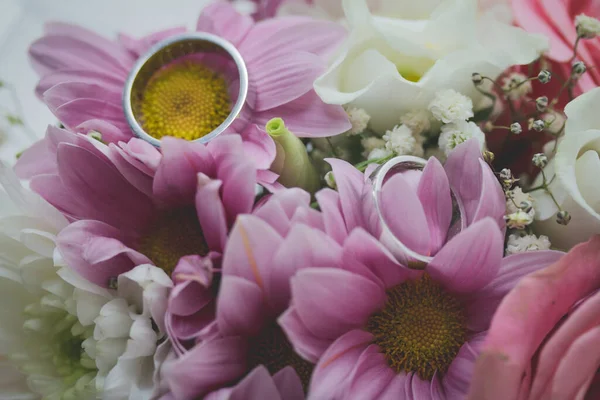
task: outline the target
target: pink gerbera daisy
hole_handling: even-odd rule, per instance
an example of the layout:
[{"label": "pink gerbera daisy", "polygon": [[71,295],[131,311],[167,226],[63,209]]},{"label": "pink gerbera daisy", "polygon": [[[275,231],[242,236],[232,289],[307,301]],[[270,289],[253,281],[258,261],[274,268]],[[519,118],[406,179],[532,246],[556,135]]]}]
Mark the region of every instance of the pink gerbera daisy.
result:
[{"label": "pink gerbera daisy", "polygon": [[[229,3],[214,3],[205,8],[198,21],[197,30],[214,34],[232,43],[239,51],[246,62],[249,78],[249,91],[243,111],[227,132],[242,134],[245,146],[260,151],[262,142],[271,140],[267,134],[252,135],[249,129],[255,124],[262,127],[272,118],[280,116],[297,136],[331,136],[348,130],[350,126],[347,116],[341,107],[323,104],[312,88],[312,83],[325,67],[324,58],[344,39],[345,31],[338,25],[330,22],[299,18],[284,18],[254,23],[251,17],[240,15]],[[41,78],[36,91],[60,120],[68,127],[79,131],[93,129],[101,132],[105,141],[127,140],[132,134],[125,118],[121,99],[126,79],[139,55],[160,39],[182,31],[177,29],[159,33],[138,41],[123,36],[119,43],[108,40],[80,27],[62,24],[48,24],[45,35],[31,46],[30,57]],[[215,71],[215,61],[205,57],[177,62],[156,72],[145,87],[139,108],[144,114],[144,129],[153,137],[172,136],[195,139],[209,133],[227,117],[237,91],[236,77],[228,73],[229,67]]]},{"label": "pink gerbera daisy", "polygon": [[[248,378],[261,387],[246,393],[243,398],[251,400],[276,399],[273,383],[279,387],[285,375],[286,387],[278,392],[285,398],[302,398],[311,376],[313,365],[296,354],[277,322],[277,318],[289,305],[290,294],[289,279],[298,269],[311,265],[329,265],[339,259],[341,248],[327,233],[320,212],[310,208],[310,194],[299,189],[286,189],[275,194],[251,215],[240,216],[230,235],[223,259],[220,287],[216,302],[215,322],[206,328],[199,338],[196,346],[166,367],[166,376],[173,398],[182,400],[208,395],[207,400],[240,392],[243,387],[248,387]],[[194,301],[197,292],[191,290],[179,300],[181,305]],[[189,276],[190,281],[205,280],[198,274]],[[263,377],[255,382],[256,375]]]},{"label": "pink gerbera daisy", "polygon": [[[34,155],[42,155],[43,164],[37,167],[29,162],[17,164],[17,168],[30,179],[31,188],[73,221],[57,237],[57,247],[67,264],[85,278],[101,287],[110,287],[118,275],[140,264],[151,263],[165,270],[177,283],[178,279],[173,272],[175,267],[194,256],[199,261],[193,264],[197,269],[216,264],[226,244],[228,233],[238,214],[250,213],[254,205],[257,170],[251,159],[246,156],[240,136],[228,135],[216,138],[207,145],[171,138],[162,139],[162,153],[146,142],[133,138],[127,143],[106,145],[88,136],[50,127],[46,139],[30,151]],[[175,342],[190,338],[213,319],[215,305],[210,300],[218,287],[216,282],[206,288],[207,301],[194,303],[194,312],[169,313],[166,320],[167,330]],[[26,152],[23,156],[26,162],[33,157]]]}]

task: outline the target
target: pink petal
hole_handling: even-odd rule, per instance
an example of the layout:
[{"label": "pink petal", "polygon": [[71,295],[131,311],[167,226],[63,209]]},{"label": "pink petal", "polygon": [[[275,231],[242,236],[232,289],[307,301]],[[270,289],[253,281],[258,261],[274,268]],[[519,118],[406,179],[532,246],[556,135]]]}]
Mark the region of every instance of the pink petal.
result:
[{"label": "pink petal", "polygon": [[271,119],[275,117],[279,117],[283,119],[288,129],[298,137],[324,137],[337,135],[348,131],[351,127],[347,114],[341,106],[331,105],[323,103],[313,89],[300,97],[288,103],[275,108],[260,112],[256,112],[252,116],[254,123],[263,126]]},{"label": "pink petal", "polygon": [[416,191],[412,190],[411,186],[402,174],[396,174],[390,178],[384,185],[381,192],[381,207],[382,215],[390,230],[393,235],[410,249],[420,254],[427,256],[431,255],[431,235],[428,228],[428,221],[424,210]]},{"label": "pink petal", "polygon": [[35,41],[30,47],[29,56],[35,70],[41,75],[61,69],[81,69],[101,72],[105,71],[120,77],[125,77],[134,60],[118,46],[98,36],[92,32],[77,28],[79,32],[75,35],[49,34]]},{"label": "pink petal", "polygon": [[526,275],[547,267],[560,259],[565,253],[557,251],[534,251],[509,256],[502,259],[500,269],[496,277],[480,291],[470,294],[466,301],[467,323],[468,329],[475,331],[481,331],[489,329],[489,325],[496,310],[505,295],[516,286],[519,281]]},{"label": "pink petal", "polygon": [[57,154],[59,174],[68,193],[86,205],[86,214],[76,216],[81,219],[87,218],[102,221],[129,232],[139,232],[148,222],[154,213],[154,207],[148,198],[128,183],[116,169],[87,149],[69,144],[63,143],[58,146]]},{"label": "pink petal", "polygon": [[305,400],[304,391],[301,381],[294,369],[290,366],[287,366],[273,375],[273,380],[280,394],[287,400]]},{"label": "pink petal", "polygon": [[257,179],[256,170],[253,164],[250,160],[242,158],[238,156],[230,156],[218,163],[217,168],[217,179],[222,180],[221,197],[227,218],[228,226],[233,224],[238,214],[250,213],[254,204],[255,194],[255,187]]},{"label": "pink petal", "polygon": [[433,279],[442,283],[447,290],[462,293],[468,293],[482,288],[494,279],[499,270],[504,248],[503,235],[494,221],[489,217],[472,225],[450,240],[436,255],[428,266],[427,271]]},{"label": "pink petal", "polygon": [[203,400],[264,400],[262,399],[282,400],[280,393],[268,371],[262,364],[254,369],[239,383],[232,388],[228,388],[213,392],[206,396]]},{"label": "pink petal", "polygon": [[418,189],[418,196],[425,214],[431,237],[431,253],[434,254],[440,249],[445,242],[452,217],[452,202],[449,183],[445,172],[439,161],[434,157],[429,160],[420,179]]},{"label": "pink petal", "polygon": [[344,261],[342,264],[345,268],[352,261],[360,263],[366,266],[371,273],[379,280],[385,288],[390,288],[399,284],[408,279],[414,279],[418,273],[399,265],[389,251],[377,240],[361,228],[353,230],[344,244]]},{"label": "pink petal", "polygon": [[97,119],[91,119],[93,120],[88,120],[73,128],[76,132],[84,134],[94,131],[99,132],[102,136],[102,141],[106,143],[117,143],[122,140],[126,142],[133,138],[130,130],[123,131],[115,126],[106,121]]},{"label": "pink petal", "polygon": [[275,158],[276,152],[275,144],[272,138],[263,130],[255,124],[250,124],[241,134],[243,141],[244,153],[253,161],[255,168],[260,169],[269,169]]},{"label": "pink petal", "polygon": [[338,193],[330,189],[323,189],[318,192],[315,195],[320,207],[323,219],[325,232],[331,237],[339,243],[343,243],[347,236],[347,232],[341,208],[341,201]]},{"label": "pink petal", "polygon": [[146,53],[153,45],[169,37],[186,32],[186,27],[176,27],[152,33],[139,39],[133,38],[124,34],[119,34],[118,39],[121,45],[138,58],[139,57]]},{"label": "pink petal", "polygon": [[239,277],[230,275],[224,275],[221,281],[217,303],[216,320],[223,335],[230,335],[253,336],[259,333],[263,325],[266,314],[267,308],[265,307],[263,293],[258,286],[254,283]]},{"label": "pink petal", "polygon": [[272,109],[285,104],[302,96],[312,89],[314,80],[323,72],[325,66],[321,58],[314,54],[305,52],[288,52],[258,59],[248,65],[249,83],[256,89],[256,98],[251,107],[258,112]]},{"label": "pink petal", "polygon": [[123,111],[120,105],[116,104],[109,100],[92,98],[78,98],[68,102],[53,110],[52,110],[56,117],[68,127],[73,128],[91,119],[98,119],[105,120],[123,131],[127,131],[129,127],[125,121]]},{"label": "pink petal", "polygon": [[[535,378],[531,390],[532,396],[536,395],[538,397],[551,386],[551,381],[554,374],[559,375],[560,369],[566,362],[565,357],[571,354],[571,350],[578,340],[582,340],[583,335],[595,328],[597,334],[597,326],[600,325],[600,317],[598,310],[600,303],[600,294],[595,294],[594,296],[586,300],[571,314],[563,325],[549,338],[541,352]],[[585,374],[587,370],[578,366],[576,370]],[[587,356],[597,357],[597,355],[589,352]]]},{"label": "pink petal", "polygon": [[277,249],[271,262],[272,266],[267,284],[268,290],[268,299],[276,312],[280,313],[289,305],[291,293],[290,280],[299,270],[304,268],[325,266],[330,267],[337,267],[341,260],[341,247],[324,233],[304,225],[293,225],[289,233]]},{"label": "pink petal", "polygon": [[[349,378],[350,385],[349,392],[354,398],[368,400],[382,399],[381,394],[385,391],[397,374],[388,365],[384,356],[377,345],[370,344],[363,352],[357,361]],[[395,397],[398,398],[398,392]]]},{"label": "pink petal", "polygon": [[292,306],[278,318],[278,323],[281,327],[292,344],[295,351],[305,359],[311,362],[316,363],[322,355],[332,343],[332,340],[317,337],[308,330],[298,315],[294,307]]},{"label": "pink petal", "polygon": [[500,185],[493,172],[490,168],[483,160],[478,160],[481,166],[482,176],[482,180],[481,195],[479,205],[476,210],[471,223],[473,223],[488,217],[493,218],[501,229],[505,228],[504,216],[506,212],[506,203],[504,193]]},{"label": "pink petal", "polygon": [[205,257],[194,255],[185,256],[180,259],[173,272],[172,276],[175,286],[172,290],[169,297],[169,311],[174,314],[182,316],[189,316],[193,314],[210,303],[214,298],[211,288],[213,281],[213,264],[214,252]]},{"label": "pink petal", "polygon": [[360,330],[352,330],[337,339],[327,350],[323,355],[315,368],[310,385],[309,394],[309,400],[331,399],[343,398],[350,384],[349,377],[358,361],[360,356],[374,338],[370,333]]},{"label": "pink petal", "polygon": [[485,339],[485,333],[480,333],[467,341],[461,348],[443,378],[443,386],[448,398],[463,398],[467,395],[476,360],[479,355],[482,346]]},{"label": "pink petal", "polygon": [[266,293],[270,271],[271,271],[272,259],[276,249],[281,245],[282,239],[273,228],[255,216],[247,215],[239,217],[237,222],[231,232],[224,255],[223,262],[223,274],[239,276],[257,284],[265,294]]},{"label": "pink petal", "polygon": [[39,175],[33,177],[30,182],[30,188],[71,220],[79,220],[81,215],[89,215],[94,211],[69,194],[62,181],[58,175]]},{"label": "pink petal", "polygon": [[[519,392],[522,376],[529,365],[533,355],[547,335],[576,302],[600,286],[600,271],[596,267],[600,262],[600,237],[595,237],[588,242],[577,246],[557,262],[549,267],[523,278],[516,287],[505,298],[498,309],[492,322],[484,348],[482,357],[478,360],[470,399],[486,398],[497,399],[515,398]],[[496,378],[492,381],[486,379],[492,372]],[[493,397],[492,394],[497,391],[505,397]]]},{"label": "pink petal", "polygon": [[216,172],[213,158],[207,150],[205,145],[195,142],[191,143],[181,139],[177,139],[169,137],[164,137],[161,142],[161,148],[163,155],[162,160],[157,170],[154,182],[154,193],[161,200],[170,204],[188,204],[193,200],[197,187],[197,174],[201,172],[208,176],[214,176]]},{"label": "pink petal", "polygon": [[121,102],[121,93],[122,89],[113,91],[106,87],[100,85],[77,82],[64,82],[56,85],[44,92],[43,96],[43,100],[53,112],[57,109],[73,100],[84,98],[97,98],[111,103],[116,106],[119,106]]},{"label": "pink petal", "polygon": [[128,155],[119,147],[111,143],[109,146],[108,154],[116,168],[118,169],[121,174],[131,185],[150,198],[152,197],[153,193],[152,189],[153,183],[153,176],[148,175],[137,167],[137,162]]},{"label": "pink petal", "polygon": [[340,269],[328,268],[311,268],[300,270],[291,280],[291,284],[293,303],[299,316],[306,327],[317,336],[330,339],[334,339],[351,330],[359,328],[364,325],[372,314],[384,306],[386,299],[385,291],[377,284],[361,276]]},{"label": "pink petal", "polygon": [[323,56],[327,55],[341,44],[346,35],[345,28],[333,22],[304,18],[278,18],[260,22],[248,33],[238,48],[246,60],[247,64],[251,64],[257,60],[297,51],[308,52]]},{"label": "pink petal", "polygon": [[239,44],[253,27],[254,23],[251,17],[239,14],[230,3],[224,2],[216,2],[205,7],[202,12],[197,23],[196,30],[199,31],[212,33],[225,39],[238,46]]},{"label": "pink petal", "polygon": [[198,187],[195,202],[198,219],[207,244],[210,249],[214,251],[223,252],[227,238],[227,230],[228,232],[226,211],[220,197],[220,190],[223,182],[216,180],[209,180],[204,174],[198,174]]},{"label": "pink petal", "polygon": [[596,326],[575,339],[566,353],[559,362],[554,379],[551,384],[551,392],[550,397],[554,399],[583,399],[588,388],[600,365],[600,327]]},{"label": "pink petal", "polygon": [[43,76],[36,87],[36,95],[41,98],[46,91],[58,84],[67,82],[72,83],[76,82],[91,85],[101,86],[110,92],[118,92],[123,90],[124,84],[124,79],[113,74],[101,71],[70,69],[62,69],[48,73]]},{"label": "pink petal", "polygon": [[338,189],[341,206],[347,230],[350,231],[358,226],[362,226],[362,208],[360,203],[363,191],[364,183],[362,174],[350,164],[344,161],[337,159],[327,159],[326,161],[331,165]]},{"label": "pink petal", "polygon": [[302,189],[296,188],[290,188],[279,192],[269,197],[267,201],[256,209],[253,214],[268,223],[282,236],[286,236],[290,228],[290,221],[298,208],[309,207],[310,199],[310,194]]},{"label": "pink petal", "polygon": [[98,221],[79,221],[68,226],[57,237],[57,247],[69,267],[91,282],[103,287],[108,287],[109,281],[121,274],[128,271],[137,265],[151,263],[146,257],[123,244],[124,240],[123,236],[118,229]]},{"label": "pink petal", "polygon": [[14,170],[17,176],[22,179],[30,179],[36,175],[51,174],[55,174],[58,172],[55,154],[52,154],[49,150],[48,138],[44,138],[35,143],[21,154],[14,167]]},{"label": "pink petal", "polygon": [[245,340],[239,337],[226,337],[200,343],[190,351],[174,361],[164,373],[172,393],[176,399],[188,399],[200,397],[242,376],[246,370],[245,357],[247,350],[247,344]]}]

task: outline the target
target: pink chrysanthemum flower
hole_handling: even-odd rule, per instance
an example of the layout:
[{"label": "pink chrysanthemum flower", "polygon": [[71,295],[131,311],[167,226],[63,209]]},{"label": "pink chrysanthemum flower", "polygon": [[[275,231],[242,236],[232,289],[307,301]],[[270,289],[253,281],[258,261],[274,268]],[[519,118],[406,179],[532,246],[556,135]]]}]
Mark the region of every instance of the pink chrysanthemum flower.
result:
[{"label": "pink chrysanthemum flower", "polygon": [[[309,390],[309,399],[385,399],[390,398],[458,399],[466,395],[475,359],[495,309],[504,296],[520,278],[555,261],[563,253],[550,251],[526,253],[503,258],[504,242],[503,230],[498,221],[486,215],[468,214],[469,222],[466,228],[451,237],[447,237],[451,222],[452,204],[449,177],[435,158],[429,160],[423,172],[394,175],[384,183],[382,195],[382,211],[389,219],[396,218],[397,226],[391,231],[423,254],[430,254],[434,258],[420,271],[408,269],[399,264],[382,242],[359,227],[352,229],[344,241],[341,260],[328,264],[321,263],[299,270],[291,279],[291,306],[278,321],[298,353],[307,360],[316,364]],[[472,163],[466,150],[462,155],[462,164],[480,166],[477,152]],[[311,248],[295,250],[311,253]],[[340,193],[340,201],[349,200]],[[483,210],[480,203],[475,209]]]},{"label": "pink chrysanthemum flower", "polygon": [[[229,3],[214,3],[205,8],[198,21],[197,30],[214,34],[229,41],[239,50],[247,65],[249,78],[249,91],[244,108],[228,132],[241,134],[247,147],[254,147],[257,152],[264,146],[263,142],[272,140],[263,131],[260,136],[248,130],[255,125],[263,127],[273,117],[282,117],[290,129],[299,136],[329,136],[342,133],[351,127],[342,107],[323,104],[314,91],[312,84],[325,67],[324,59],[345,37],[345,29],[333,23],[302,18],[284,18],[254,23],[251,17],[240,15]],[[138,41],[125,37],[119,42],[113,42],[83,28],[62,24],[49,24],[46,29],[46,35],[31,45],[30,57],[41,78],[36,91],[53,112],[67,127],[78,131],[93,129],[100,131],[105,141],[127,140],[132,134],[125,119],[121,98],[126,78],[139,55],[160,39],[182,31],[177,29],[156,34]],[[228,64],[207,57],[179,62],[158,71],[144,89],[139,108],[143,113],[144,129],[153,137],[171,136],[193,139],[203,136],[219,125],[228,115],[238,90],[235,74],[230,74]]]},{"label": "pink chrysanthemum flower", "polygon": [[600,236],[594,236],[589,241],[575,247],[556,263],[525,278],[506,296],[494,316],[476,366],[469,396],[470,400],[494,400],[517,399],[530,400],[563,399],[592,400],[600,398],[600,374],[598,370],[600,349]]},{"label": "pink chrysanthemum flower", "polygon": [[[289,305],[290,293],[289,280],[298,269],[311,265],[329,265],[339,259],[341,248],[326,232],[321,213],[310,208],[310,194],[299,189],[287,189],[276,193],[251,215],[240,216],[230,235],[223,259],[220,289],[217,297],[215,322],[206,328],[196,346],[166,367],[166,376],[172,395],[176,399],[187,399],[201,397],[212,391],[218,391],[204,398],[212,399],[232,390],[237,393],[251,375],[266,375],[260,384],[260,391],[247,393],[244,399],[255,400],[278,398],[264,395],[272,392],[272,386],[264,369],[273,375],[276,386],[284,373],[287,387],[279,390],[283,398],[302,398],[311,376],[313,365],[296,354],[276,320]],[[190,291],[186,297],[189,302],[194,300],[194,291]]]},{"label": "pink chrysanthemum flower", "polygon": [[[108,287],[118,275],[144,263],[151,263],[165,270],[177,284],[182,280],[176,267],[185,271],[186,261],[193,260],[196,268],[208,267],[211,273],[225,247],[229,230],[239,214],[249,213],[254,205],[257,171],[253,162],[244,152],[241,137],[234,135],[219,137],[205,145],[172,138],[163,138],[160,152],[150,144],[134,138],[127,143],[105,145],[84,135],[50,127],[46,139],[24,154],[16,168],[30,179],[31,188],[66,215],[73,222],[57,237],[57,246],[67,264],[85,278],[101,287]],[[214,314],[213,294],[218,287],[216,280],[214,285],[208,285],[184,311],[176,308],[166,316],[167,330],[175,343],[190,338],[211,321]],[[43,164],[37,166],[28,160],[40,154]],[[199,302],[198,296],[206,298],[206,302]]]}]

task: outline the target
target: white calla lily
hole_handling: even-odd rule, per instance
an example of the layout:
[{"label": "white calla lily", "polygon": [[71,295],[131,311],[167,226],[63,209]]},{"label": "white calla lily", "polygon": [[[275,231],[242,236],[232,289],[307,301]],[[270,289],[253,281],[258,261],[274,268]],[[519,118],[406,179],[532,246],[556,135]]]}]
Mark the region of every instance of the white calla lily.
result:
[{"label": "white calla lily", "polygon": [[480,14],[477,10],[477,0],[414,1],[404,0],[383,1],[375,15],[370,11],[366,0],[344,0],[343,5],[350,32],[348,39],[329,68],[315,83],[315,89],[324,102],[332,104],[346,104],[365,109],[371,116],[370,127],[379,132],[384,132],[397,124],[401,116],[416,108],[426,108],[437,92],[443,89],[453,89],[478,101],[480,97],[471,80],[472,72],[478,72],[489,77],[496,77],[509,66],[530,63],[549,47],[547,39],[540,35],[532,34],[499,21],[490,13]]}]

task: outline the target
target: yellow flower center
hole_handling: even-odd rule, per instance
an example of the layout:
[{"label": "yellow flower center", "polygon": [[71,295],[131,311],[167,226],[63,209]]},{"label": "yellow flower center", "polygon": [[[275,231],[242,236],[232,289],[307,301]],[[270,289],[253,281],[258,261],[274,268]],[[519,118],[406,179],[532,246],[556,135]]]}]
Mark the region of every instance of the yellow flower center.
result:
[{"label": "yellow flower center", "polygon": [[386,359],[389,366],[397,372],[416,372],[421,379],[430,380],[436,372],[445,373],[465,341],[466,334],[464,313],[459,301],[449,294],[426,274],[421,279],[414,281],[407,281],[387,291],[387,303],[380,312],[371,316],[367,324],[367,330],[374,335],[374,343],[379,346]]},{"label": "yellow flower center", "polygon": [[287,366],[292,366],[300,378],[306,394],[314,366],[314,365],[300,357],[295,351],[284,333],[277,324],[272,324],[263,329],[251,342],[249,348],[248,363],[250,370],[259,365],[264,365],[270,373],[272,375],[276,373]]},{"label": "yellow flower center", "polygon": [[158,139],[167,136],[171,136],[191,140],[201,138],[215,129],[226,119],[230,112],[230,101],[227,82],[222,75],[196,62],[184,61],[162,68],[155,73],[144,88],[139,96],[133,96],[139,104],[134,104],[133,109],[137,111],[136,119],[140,122],[146,133]]},{"label": "yellow flower center", "polygon": [[154,220],[144,236],[140,239],[139,251],[146,256],[158,267],[171,274],[179,261],[181,257],[188,255],[198,255],[205,256],[208,252],[208,248],[194,207],[183,208],[168,210],[161,213]]}]

